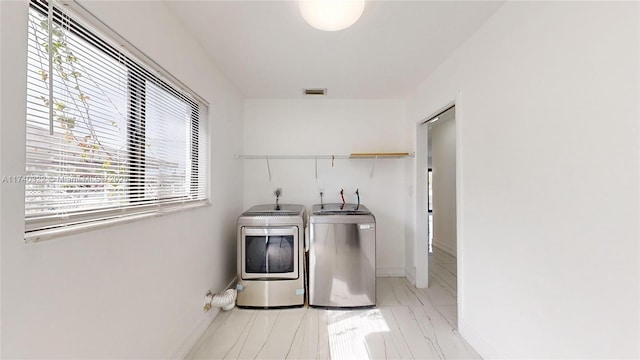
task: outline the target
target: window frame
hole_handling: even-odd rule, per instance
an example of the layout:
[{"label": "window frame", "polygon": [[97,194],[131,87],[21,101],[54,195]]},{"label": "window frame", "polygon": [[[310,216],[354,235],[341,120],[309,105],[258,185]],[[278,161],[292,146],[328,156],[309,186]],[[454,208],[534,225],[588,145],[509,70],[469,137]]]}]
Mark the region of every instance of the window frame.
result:
[{"label": "window frame", "polygon": [[[127,95],[126,133],[127,163],[125,175],[127,179],[126,201],[127,205],[102,208],[83,208],[77,211],[68,211],[62,216],[55,217],[49,216],[28,215],[25,211],[25,241],[34,242],[66,234],[98,227],[198,206],[209,205],[208,175],[206,163],[201,162],[201,136],[209,137],[207,133],[202,133],[200,121],[207,120],[209,104],[150,59],[115,33],[98,35],[78,21],[87,20],[74,12],[72,16],[53,5],[53,22],[82,39],[88,45],[106,55],[124,67],[127,73]],[[133,84],[146,84],[148,81],[160,89],[188,106],[190,110],[190,123],[187,138],[190,163],[185,169],[185,174],[189,176],[183,185],[189,190],[182,195],[149,197],[145,193],[144,184],[149,182],[144,171],[147,161],[145,153],[146,111],[145,105],[146,87]],[[48,17],[48,4],[46,0],[30,0],[29,5],[29,21],[34,10],[44,17]],[[123,43],[126,50],[135,49],[133,56],[115,48],[110,42]],[[205,150],[208,151],[208,140],[204,139]],[[163,74],[166,79],[153,73]],[[210,155],[205,154],[204,162]],[[30,37],[28,47],[32,46]],[[204,189],[200,189],[203,182]]]},{"label": "window frame", "polygon": [[433,177],[433,171],[431,167],[430,166],[427,170],[427,209],[429,214],[433,213],[433,195],[432,190],[433,180],[432,175]]}]

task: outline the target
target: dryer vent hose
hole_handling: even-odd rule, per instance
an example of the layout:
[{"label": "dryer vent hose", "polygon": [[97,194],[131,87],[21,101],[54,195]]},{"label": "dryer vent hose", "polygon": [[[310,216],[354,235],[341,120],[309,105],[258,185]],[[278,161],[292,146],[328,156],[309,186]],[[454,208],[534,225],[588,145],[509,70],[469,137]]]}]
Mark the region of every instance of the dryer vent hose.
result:
[{"label": "dryer vent hose", "polygon": [[221,294],[215,294],[212,299],[211,305],[215,307],[220,307],[224,310],[230,310],[234,308],[237,295],[237,290],[232,288],[233,289],[228,289]]}]

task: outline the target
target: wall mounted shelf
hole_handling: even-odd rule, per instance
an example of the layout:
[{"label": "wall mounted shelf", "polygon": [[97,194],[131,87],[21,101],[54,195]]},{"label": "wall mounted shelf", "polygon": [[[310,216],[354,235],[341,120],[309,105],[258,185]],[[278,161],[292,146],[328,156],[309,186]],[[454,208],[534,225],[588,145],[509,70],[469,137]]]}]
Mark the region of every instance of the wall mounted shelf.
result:
[{"label": "wall mounted shelf", "polygon": [[414,157],[414,153],[404,152],[395,152],[393,153],[385,152],[383,153],[352,153],[348,155],[248,155],[236,154],[234,158],[241,159],[263,159],[261,160],[270,159],[316,159],[364,159],[387,158],[401,158]]},{"label": "wall mounted shelf", "polygon": [[318,159],[327,159],[332,161],[332,168],[333,166],[333,161],[337,159],[373,159],[372,170],[371,168],[370,178],[373,178],[375,171],[377,159],[387,159],[410,158],[414,157],[416,153],[402,152],[377,152],[375,153],[352,153],[348,155],[250,155],[236,154],[235,159],[260,160],[265,160],[267,166],[269,181],[271,181],[271,170],[269,160],[292,159],[306,159],[315,160],[315,178],[318,179]]}]

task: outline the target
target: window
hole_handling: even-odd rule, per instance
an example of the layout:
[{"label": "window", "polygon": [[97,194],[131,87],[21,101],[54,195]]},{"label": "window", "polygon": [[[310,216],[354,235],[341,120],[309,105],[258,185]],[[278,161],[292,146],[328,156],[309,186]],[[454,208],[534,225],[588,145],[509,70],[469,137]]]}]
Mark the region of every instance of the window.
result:
[{"label": "window", "polygon": [[49,4],[42,0],[32,0],[29,15],[26,139],[25,214],[26,238],[37,239],[62,230],[75,229],[202,203],[207,201],[206,180],[207,137],[205,130],[207,104],[178,82],[148,62],[125,51],[128,45],[120,45],[56,7],[49,11]]},{"label": "window", "polygon": [[431,168],[429,168],[427,172],[427,195],[428,213],[432,213],[433,211],[433,188],[432,190],[433,185],[433,181],[432,176],[433,172]]}]

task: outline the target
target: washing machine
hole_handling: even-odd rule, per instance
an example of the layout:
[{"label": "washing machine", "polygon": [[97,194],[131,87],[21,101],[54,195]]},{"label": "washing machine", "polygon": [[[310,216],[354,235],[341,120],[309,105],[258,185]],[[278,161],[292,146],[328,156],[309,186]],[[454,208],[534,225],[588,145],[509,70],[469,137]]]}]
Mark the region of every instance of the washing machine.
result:
[{"label": "washing machine", "polygon": [[308,257],[309,261],[308,271],[309,305],[314,307],[331,308],[353,308],[374,307],[376,303],[376,224],[374,215],[362,204],[318,204],[313,206],[309,221]]},{"label": "washing machine", "polygon": [[236,287],[238,291],[237,306],[247,308],[275,308],[298,307],[305,305],[304,239],[305,211],[304,205],[286,204],[269,204],[252,206],[239,217],[237,223],[237,270],[238,282]]}]

